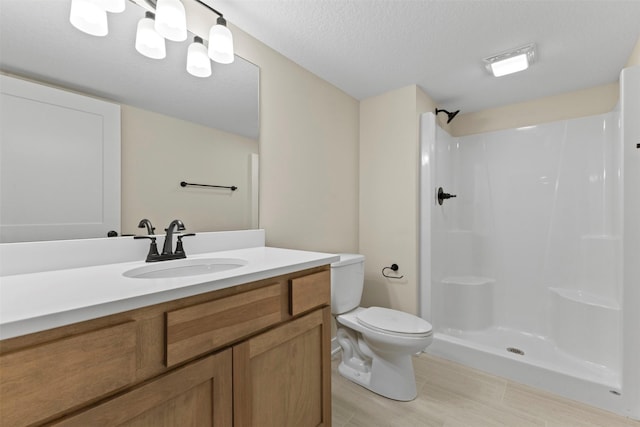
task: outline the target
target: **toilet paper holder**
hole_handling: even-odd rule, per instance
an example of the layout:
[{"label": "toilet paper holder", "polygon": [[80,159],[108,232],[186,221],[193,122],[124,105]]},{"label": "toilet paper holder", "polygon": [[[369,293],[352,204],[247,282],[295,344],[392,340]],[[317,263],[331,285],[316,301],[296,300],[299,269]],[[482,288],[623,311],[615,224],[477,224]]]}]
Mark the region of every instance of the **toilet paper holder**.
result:
[{"label": "toilet paper holder", "polygon": [[399,270],[399,266],[395,263],[390,266],[384,267],[382,270],[382,275],[386,278],[396,279],[400,279],[404,277],[404,275],[398,276],[393,276],[385,274],[385,270],[387,270],[388,269],[393,271],[396,272]]}]

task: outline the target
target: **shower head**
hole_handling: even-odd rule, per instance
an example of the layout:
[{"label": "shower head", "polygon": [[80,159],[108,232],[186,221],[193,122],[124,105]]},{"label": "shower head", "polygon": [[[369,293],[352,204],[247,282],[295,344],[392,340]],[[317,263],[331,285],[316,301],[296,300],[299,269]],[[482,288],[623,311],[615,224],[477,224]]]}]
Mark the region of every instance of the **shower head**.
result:
[{"label": "shower head", "polygon": [[451,122],[460,111],[461,110],[453,111],[455,112],[450,112],[444,109],[437,109],[436,107],[435,112],[436,116],[438,113],[442,112],[446,113],[448,117],[447,122],[447,124]]}]

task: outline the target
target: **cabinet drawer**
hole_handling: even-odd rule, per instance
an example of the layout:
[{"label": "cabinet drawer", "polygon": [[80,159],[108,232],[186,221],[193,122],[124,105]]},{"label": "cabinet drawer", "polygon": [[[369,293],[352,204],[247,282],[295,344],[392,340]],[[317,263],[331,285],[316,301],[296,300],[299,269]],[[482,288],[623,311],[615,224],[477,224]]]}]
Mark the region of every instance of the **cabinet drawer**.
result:
[{"label": "cabinet drawer", "polygon": [[330,270],[325,270],[313,274],[289,280],[290,300],[290,314],[294,316],[317,307],[330,304]]},{"label": "cabinet drawer", "polygon": [[132,321],[118,325],[57,340],[3,355],[0,359],[0,410],[3,426],[27,425],[43,420],[92,400],[124,386],[134,381],[136,365],[136,323]]},{"label": "cabinet drawer", "polygon": [[281,321],[282,317],[282,286],[278,283],[236,295],[172,311],[166,313],[167,334],[166,345],[166,365],[171,366],[205,353],[237,340]]}]

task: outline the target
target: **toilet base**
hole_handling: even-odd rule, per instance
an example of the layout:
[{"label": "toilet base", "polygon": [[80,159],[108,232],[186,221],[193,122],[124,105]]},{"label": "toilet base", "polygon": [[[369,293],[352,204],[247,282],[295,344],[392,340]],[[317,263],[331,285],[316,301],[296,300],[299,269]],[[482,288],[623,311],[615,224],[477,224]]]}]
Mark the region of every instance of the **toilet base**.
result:
[{"label": "toilet base", "polygon": [[348,365],[343,362],[341,362],[338,367],[338,371],[342,376],[359,385],[369,389],[370,380],[371,376],[371,372],[363,372]]},{"label": "toilet base", "polygon": [[379,395],[395,400],[402,401],[410,401],[415,399],[417,395],[412,359],[410,355],[404,355],[395,357],[391,359],[387,359],[376,357],[371,360],[370,370],[360,370],[353,367],[353,363],[347,364],[344,360],[338,365],[338,370],[341,375],[355,383],[360,385]]}]

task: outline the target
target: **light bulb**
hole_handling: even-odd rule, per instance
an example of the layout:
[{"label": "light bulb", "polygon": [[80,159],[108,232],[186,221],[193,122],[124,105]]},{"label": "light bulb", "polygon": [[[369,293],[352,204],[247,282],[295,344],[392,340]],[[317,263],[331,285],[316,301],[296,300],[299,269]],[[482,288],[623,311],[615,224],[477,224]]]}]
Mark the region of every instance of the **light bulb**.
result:
[{"label": "light bulb", "polygon": [[536,55],[535,44],[533,43],[513,49],[512,49],[490,57],[484,58],[485,67],[496,77],[499,77],[525,70],[529,67],[534,60]]},{"label": "light bulb", "polygon": [[108,29],[107,14],[104,8],[97,1],[91,0],[72,0],[70,14],[70,23],[78,29],[88,34],[95,36],[104,36],[108,34]]},{"label": "light bulb", "polygon": [[209,38],[208,56],[215,61],[222,64],[231,64],[234,60],[233,38],[232,34],[226,26],[226,20],[220,16],[217,20],[217,24],[210,29]]},{"label": "light bulb", "polygon": [[526,54],[521,54],[498,61],[490,64],[494,77],[498,77],[522,71],[528,68],[529,64],[528,59]]},{"label": "light bulb", "polygon": [[187,39],[186,14],[184,6],[180,0],[158,0],[156,7],[155,29],[160,35],[169,40],[176,41],[183,41]]},{"label": "light bulb", "polygon": [[188,48],[187,61],[186,70],[192,75],[198,77],[208,77],[212,75],[211,66],[211,61],[208,56],[207,49],[204,45],[202,38],[196,36],[193,43],[190,44]]},{"label": "light bulb", "polygon": [[166,57],[165,39],[160,35],[158,34],[154,28],[154,14],[150,12],[146,12],[145,17],[140,20],[137,27],[135,47],[137,51],[143,55],[152,59],[162,59]]}]

